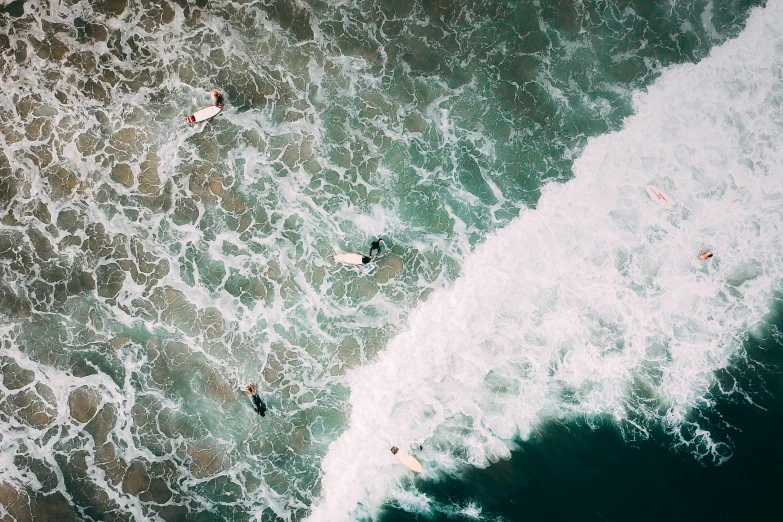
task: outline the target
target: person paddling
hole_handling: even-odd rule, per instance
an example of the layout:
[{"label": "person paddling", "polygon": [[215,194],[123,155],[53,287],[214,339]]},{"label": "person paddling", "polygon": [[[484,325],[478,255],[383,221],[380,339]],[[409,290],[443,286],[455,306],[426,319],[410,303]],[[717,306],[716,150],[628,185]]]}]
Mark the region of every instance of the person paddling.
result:
[{"label": "person paddling", "polygon": [[250,396],[254,406],[256,412],[262,416],[265,416],[266,406],[260,397],[255,387],[251,384],[246,384],[246,393]]},{"label": "person paddling", "polygon": [[218,90],[213,90],[210,94],[212,105],[219,110],[216,111],[210,107],[204,108],[187,117],[187,121],[190,123],[194,123],[198,121],[203,121],[212,117],[221,111],[223,107],[224,99],[223,95]]},{"label": "person paddling", "polygon": [[211,98],[213,105],[222,109],[223,107],[224,98],[222,94],[220,94],[218,90],[213,90],[211,93]]},{"label": "person paddling", "polygon": [[371,248],[368,256],[362,256],[362,264],[368,264],[376,255],[380,253],[381,245],[385,243],[380,236],[377,240],[371,243]]}]

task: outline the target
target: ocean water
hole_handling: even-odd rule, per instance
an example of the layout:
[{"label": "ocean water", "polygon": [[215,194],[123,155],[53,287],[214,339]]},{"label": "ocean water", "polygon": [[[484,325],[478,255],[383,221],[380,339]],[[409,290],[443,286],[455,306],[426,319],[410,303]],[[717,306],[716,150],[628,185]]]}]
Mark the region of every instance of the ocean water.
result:
[{"label": "ocean water", "polygon": [[[584,510],[555,512],[555,517],[626,520],[627,510],[603,508],[598,492],[625,484],[620,475],[693,477],[703,496],[731,482],[732,473],[756,476],[761,484],[781,484],[780,474],[755,472],[746,448],[765,439],[759,426],[780,412],[779,303],[783,265],[783,3],[722,0],[688,2],[472,1],[74,1],[0,0],[0,518],[11,520],[197,520],[311,521],[440,519],[505,520],[551,516],[545,502],[570,486]],[[382,234],[387,249],[367,267],[337,265],[334,252],[363,252]],[[213,87],[226,93],[226,108],[210,122],[188,125],[184,118],[207,103]],[[390,454],[392,444],[415,453],[426,470],[414,478]],[[679,203],[670,213],[653,204],[643,189],[649,182],[662,188]],[[269,408],[264,419],[254,414],[242,386],[255,382]],[[650,480],[639,485],[664,498],[675,490]],[[704,247],[716,253],[707,263],[695,255]]]}]

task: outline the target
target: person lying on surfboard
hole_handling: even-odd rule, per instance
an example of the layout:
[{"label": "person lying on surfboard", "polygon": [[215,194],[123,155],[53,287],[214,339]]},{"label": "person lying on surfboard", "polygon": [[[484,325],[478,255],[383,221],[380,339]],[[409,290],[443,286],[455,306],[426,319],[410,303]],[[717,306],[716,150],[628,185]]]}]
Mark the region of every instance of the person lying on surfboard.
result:
[{"label": "person lying on surfboard", "polygon": [[380,253],[381,245],[384,243],[382,238],[380,236],[377,240],[371,243],[371,248],[368,256],[362,256],[362,263],[365,264],[369,263],[376,255]]},{"label": "person lying on surfboard", "polygon": [[250,396],[255,408],[256,412],[262,416],[265,416],[266,406],[263,402],[254,386],[251,384],[246,384],[246,391],[249,397]]},{"label": "person lying on surfboard", "polygon": [[218,92],[220,91],[214,90],[211,93],[211,98],[213,105],[222,109],[223,105],[224,99],[223,95]]},{"label": "person lying on surfboard", "polygon": [[218,90],[213,90],[210,95],[212,103],[211,106],[203,108],[187,117],[187,120],[190,124],[207,120],[213,117],[217,114],[222,111],[224,99],[223,95]]},{"label": "person lying on surfboard", "polygon": [[409,454],[400,451],[396,446],[391,446],[391,452],[397,459],[401,463],[407,467],[407,468],[416,473],[420,473],[424,470],[421,464],[416,458]]}]

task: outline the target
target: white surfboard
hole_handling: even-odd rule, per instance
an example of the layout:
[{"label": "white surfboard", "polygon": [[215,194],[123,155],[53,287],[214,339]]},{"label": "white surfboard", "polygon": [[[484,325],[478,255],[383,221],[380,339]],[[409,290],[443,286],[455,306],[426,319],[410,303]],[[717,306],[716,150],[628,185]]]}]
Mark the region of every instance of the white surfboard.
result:
[{"label": "white surfboard", "polygon": [[404,465],[409,469],[416,473],[421,473],[423,470],[423,468],[419,461],[411,455],[403,453],[400,451],[393,455]]},{"label": "white surfboard", "polygon": [[667,210],[671,210],[676,203],[671,197],[659,188],[653,185],[647,185],[646,190],[651,199],[657,203],[663,208]]},{"label": "white surfboard", "polygon": [[363,264],[362,260],[363,256],[361,254],[351,253],[342,253],[334,256],[335,260],[343,263],[359,265]]},{"label": "white surfboard", "polygon": [[215,106],[209,106],[202,109],[187,117],[187,121],[191,123],[200,122],[209,119],[213,117],[220,112],[221,112],[222,108]]}]

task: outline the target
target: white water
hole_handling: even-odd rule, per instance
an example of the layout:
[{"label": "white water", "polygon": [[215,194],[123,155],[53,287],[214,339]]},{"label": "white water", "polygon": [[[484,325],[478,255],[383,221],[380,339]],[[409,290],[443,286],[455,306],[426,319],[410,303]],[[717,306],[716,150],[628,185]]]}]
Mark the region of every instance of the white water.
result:
[{"label": "white water", "polygon": [[[696,405],[709,406],[709,390],[716,370],[730,363],[753,325],[768,310],[771,293],[780,287],[783,272],[783,3],[776,2],[752,14],[744,32],[698,64],[673,67],[635,101],[635,112],[622,131],[592,140],[574,167],[574,181],[546,186],[536,210],[525,212],[508,227],[489,238],[467,259],[462,276],[450,290],[438,292],[411,314],[408,331],[394,339],[377,361],[349,373],[351,414],[350,428],[332,444],[323,464],[323,495],[309,519],[314,522],[345,520],[357,509],[372,513],[389,494],[410,505],[408,473],[388,452],[391,445],[425,444],[419,456],[429,477],[467,465],[485,466],[490,461],[507,458],[515,437],[525,438],[536,425],[550,418],[614,416],[622,428],[644,436],[650,423],[662,423],[672,434],[672,444],[685,444],[697,455],[719,463],[729,455],[705,430],[694,429],[687,413]],[[643,189],[648,182],[660,186],[679,203],[670,214],[651,202]],[[701,248],[711,248],[716,256],[707,263],[696,257]]]}]

